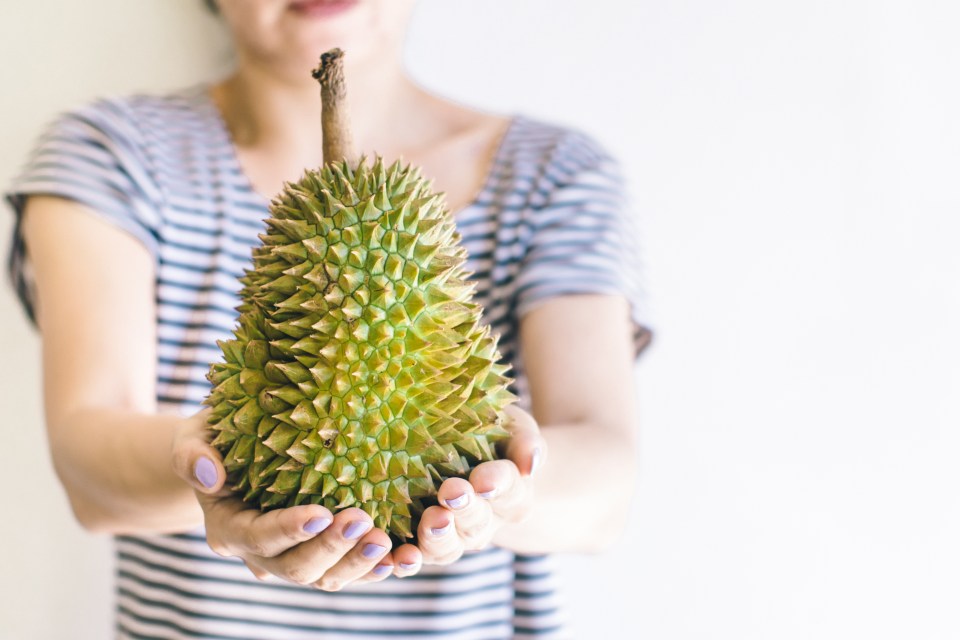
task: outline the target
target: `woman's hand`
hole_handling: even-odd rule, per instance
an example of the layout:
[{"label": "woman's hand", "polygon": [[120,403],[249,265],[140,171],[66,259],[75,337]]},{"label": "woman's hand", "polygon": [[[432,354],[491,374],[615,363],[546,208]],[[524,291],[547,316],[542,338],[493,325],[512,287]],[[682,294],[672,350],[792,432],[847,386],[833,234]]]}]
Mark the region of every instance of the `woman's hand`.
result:
[{"label": "woman's hand", "polygon": [[510,406],[505,410],[511,420],[507,428],[513,433],[507,445],[505,458],[480,464],[471,473],[469,479],[452,478],[444,481],[438,492],[440,506],[432,506],[425,510],[418,529],[418,543],[425,564],[448,564],[460,558],[465,551],[481,549],[489,545],[502,525],[521,522],[529,513],[534,498],[531,477],[545,458],[546,446],[536,422],[530,414],[514,406]]},{"label": "woman's hand", "polygon": [[333,514],[320,505],[304,505],[265,512],[249,507],[224,486],[226,477],[220,454],[207,443],[206,410],[184,422],[173,442],[173,466],[178,475],[194,488],[204,515],[208,543],[218,555],[240,557],[255,576],[263,580],[272,574],[290,582],[334,592],[348,585],[381,580],[392,573],[400,578],[415,574],[423,564],[450,564],[466,551],[486,548],[502,525],[523,521],[533,500],[531,476],[545,458],[546,446],[535,420],[526,412],[511,406],[507,410],[513,435],[507,445],[504,459],[479,464],[467,480],[456,478],[445,480],[438,493],[440,505],[427,508],[418,527],[418,547],[408,543],[392,550],[390,538],[384,531],[374,528],[371,517],[357,507]]},{"label": "woman's hand", "polygon": [[206,417],[208,412],[204,411],[188,419],[178,431],[173,443],[173,465],[177,474],[194,488],[204,515],[208,544],[218,555],[239,557],[257,578],[264,579],[272,575],[296,584],[311,585],[326,591],[337,591],[348,585],[382,580],[391,573],[401,577],[417,573],[423,559],[418,548],[407,543],[391,551],[391,540],[385,532],[374,527],[370,516],[358,508],[345,509],[335,515],[320,505],[304,505],[262,512],[245,504],[224,486],[226,475],[219,453],[207,443]]}]

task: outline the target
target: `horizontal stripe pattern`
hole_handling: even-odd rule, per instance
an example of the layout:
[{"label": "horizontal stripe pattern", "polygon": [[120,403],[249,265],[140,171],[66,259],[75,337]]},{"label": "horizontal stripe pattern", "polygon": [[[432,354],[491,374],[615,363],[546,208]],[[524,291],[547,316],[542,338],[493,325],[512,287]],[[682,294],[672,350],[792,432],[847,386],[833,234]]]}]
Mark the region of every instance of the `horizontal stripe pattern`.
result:
[{"label": "horizontal stripe pattern", "polygon": [[[155,260],[158,346],[157,395],[160,411],[187,415],[195,412],[210,389],[205,377],[210,363],[221,357],[215,341],[229,338],[236,321],[238,278],[251,265],[250,252],[262,231],[268,203],[252,190],[241,169],[227,131],[204,86],[166,96],[104,100],[61,117],[47,130],[7,197],[17,216],[8,269],[24,308],[32,315],[31,273],[18,221],[27,195],[48,194],[78,201],[141,243]],[[256,581],[239,561],[213,555],[201,532],[158,536],[121,536],[116,539],[118,634],[124,638],[326,639],[439,638],[446,640],[566,637],[563,610],[548,558],[520,556],[498,549],[470,554],[449,567],[430,567],[417,576],[329,594],[284,583]],[[521,403],[528,405],[526,381],[516,340],[519,318],[554,296],[596,293],[625,296],[631,303],[639,352],[648,335],[642,324],[635,231],[623,205],[621,182],[615,163],[591,140],[580,134],[517,116],[505,133],[479,196],[455,216],[485,319],[500,335],[501,357],[511,365]]]}]

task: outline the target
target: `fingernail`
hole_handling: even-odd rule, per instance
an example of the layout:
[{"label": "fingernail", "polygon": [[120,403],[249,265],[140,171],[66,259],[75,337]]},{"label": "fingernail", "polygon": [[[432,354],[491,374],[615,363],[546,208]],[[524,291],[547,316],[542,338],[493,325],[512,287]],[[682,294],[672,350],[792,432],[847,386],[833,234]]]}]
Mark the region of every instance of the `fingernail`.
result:
[{"label": "fingernail", "polygon": [[539,447],[537,447],[532,452],[530,468],[529,475],[533,476],[535,472],[538,468],[540,464],[541,460],[541,451]]},{"label": "fingernail", "polygon": [[368,559],[372,559],[377,557],[381,555],[386,551],[386,547],[376,544],[371,543],[364,546],[362,553],[363,556]]},{"label": "fingernail", "polygon": [[430,530],[432,535],[438,537],[442,536],[446,534],[450,531],[453,526],[453,522],[449,522],[448,524],[442,527],[438,528],[431,528]]},{"label": "fingernail", "polygon": [[398,564],[402,570],[410,570],[416,567],[418,565],[415,563],[402,563],[402,562]]},{"label": "fingernail", "polygon": [[444,502],[449,508],[454,509],[460,509],[467,505],[469,501],[469,495],[465,493],[457,497],[449,499],[445,499]]},{"label": "fingernail", "polygon": [[393,565],[377,565],[372,571],[375,575],[380,576],[386,575],[390,573],[393,569]]},{"label": "fingernail", "polygon": [[360,537],[370,529],[372,525],[366,521],[361,520],[359,521],[355,521],[349,524],[343,531],[343,537],[348,540],[354,540]]},{"label": "fingernail", "polygon": [[217,482],[217,472],[216,467],[213,461],[206,457],[201,457],[196,462],[194,468],[194,474],[196,478],[205,488],[209,489],[215,486]]},{"label": "fingernail", "polygon": [[485,492],[478,492],[477,495],[485,499],[490,499],[495,495],[497,491],[496,488],[495,488]]},{"label": "fingernail", "polygon": [[327,517],[316,517],[306,522],[303,527],[304,531],[311,534],[317,534],[324,530],[332,523],[332,519]]}]

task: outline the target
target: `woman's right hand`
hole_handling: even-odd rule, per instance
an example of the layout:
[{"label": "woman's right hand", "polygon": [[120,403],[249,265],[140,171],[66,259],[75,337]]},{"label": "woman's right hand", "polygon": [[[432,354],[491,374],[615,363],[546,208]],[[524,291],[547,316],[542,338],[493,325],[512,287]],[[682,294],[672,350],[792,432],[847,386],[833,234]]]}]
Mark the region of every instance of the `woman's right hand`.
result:
[{"label": "woman's right hand", "polygon": [[185,420],[174,437],[172,459],[175,472],[194,489],[203,512],[208,543],[213,551],[222,556],[239,557],[257,578],[266,579],[271,575],[299,585],[312,585],[324,591],[337,591],[351,584],[379,581],[392,574],[402,577],[412,575],[418,571],[423,560],[417,546],[406,544],[392,550],[389,535],[374,527],[371,517],[359,508],[346,509],[334,515],[321,505],[302,505],[263,512],[244,503],[225,486],[226,475],[220,454],[208,443],[207,410]]}]

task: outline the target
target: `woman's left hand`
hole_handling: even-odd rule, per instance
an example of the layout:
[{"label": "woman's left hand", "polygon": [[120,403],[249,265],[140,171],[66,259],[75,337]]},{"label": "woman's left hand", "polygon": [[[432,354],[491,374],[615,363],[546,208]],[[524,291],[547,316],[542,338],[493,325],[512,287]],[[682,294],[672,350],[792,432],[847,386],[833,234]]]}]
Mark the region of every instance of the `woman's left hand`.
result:
[{"label": "woman's left hand", "polygon": [[472,470],[468,480],[453,477],[444,481],[438,492],[439,506],[432,506],[425,510],[418,528],[418,546],[423,553],[423,564],[449,564],[460,558],[465,551],[485,548],[503,525],[522,521],[528,514],[534,498],[531,476],[546,458],[546,445],[536,422],[530,414],[514,406],[510,406],[505,410],[511,422],[506,427],[512,433],[503,459],[482,463]]}]

